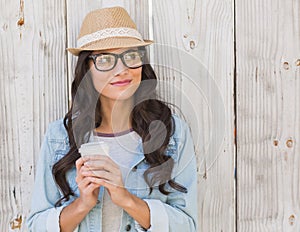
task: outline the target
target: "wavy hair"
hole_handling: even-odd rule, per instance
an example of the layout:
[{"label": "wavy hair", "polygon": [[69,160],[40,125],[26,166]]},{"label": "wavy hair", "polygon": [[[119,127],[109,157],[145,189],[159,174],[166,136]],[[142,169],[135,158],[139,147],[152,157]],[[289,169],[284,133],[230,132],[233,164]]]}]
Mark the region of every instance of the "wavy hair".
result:
[{"label": "wavy hair", "polygon": [[[153,69],[146,59],[142,67],[142,80],[140,85],[134,95],[135,105],[131,113],[132,123],[133,130],[142,138],[145,159],[149,167],[144,173],[144,178],[150,189],[149,195],[156,184],[162,194],[168,195],[170,192],[165,189],[166,182],[174,189],[183,192],[187,192],[186,188],[172,180],[171,175],[174,166],[174,162],[173,158],[165,154],[171,136],[174,132],[175,126],[171,114],[171,110],[167,104],[158,99],[156,91],[157,78]],[[66,114],[63,122],[69,137],[69,143],[70,149],[64,157],[54,164],[52,171],[55,180],[63,195],[63,197],[57,201],[56,206],[61,205],[63,201],[68,201],[70,196],[75,196],[66,178],[67,172],[74,166],[77,159],[81,157],[78,148],[84,143],[88,142],[89,137],[87,135],[101,124],[101,104],[99,94],[94,87],[89,71],[88,56],[92,53],[89,51],[82,51],[79,55],[75,71],[75,77],[72,83],[71,88],[72,104],[69,110]],[[143,84],[145,80],[151,80],[150,83]],[[159,123],[151,123],[159,120]],[[161,141],[162,137],[165,140]]]}]

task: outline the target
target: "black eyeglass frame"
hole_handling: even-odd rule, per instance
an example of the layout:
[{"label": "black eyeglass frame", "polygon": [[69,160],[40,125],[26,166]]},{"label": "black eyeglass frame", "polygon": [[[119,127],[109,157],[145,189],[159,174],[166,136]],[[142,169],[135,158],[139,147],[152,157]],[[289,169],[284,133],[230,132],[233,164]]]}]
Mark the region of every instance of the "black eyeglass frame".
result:
[{"label": "black eyeglass frame", "polygon": [[[88,56],[89,59],[92,59],[95,67],[98,71],[103,72],[112,71],[110,70],[114,69],[117,64],[119,58],[120,58],[122,62],[127,68],[134,69],[140,68],[144,64],[146,52],[145,48],[141,48],[137,49],[133,49],[127,50],[119,54],[111,53],[105,52],[107,53],[102,53],[91,55]],[[98,69],[96,64],[96,60],[99,55],[113,55],[115,58],[115,62],[111,69],[104,70]],[[142,55],[141,58],[142,64],[136,67],[129,67],[124,60],[124,55],[127,53],[132,52],[136,52],[138,51],[140,55],[142,51]]]}]

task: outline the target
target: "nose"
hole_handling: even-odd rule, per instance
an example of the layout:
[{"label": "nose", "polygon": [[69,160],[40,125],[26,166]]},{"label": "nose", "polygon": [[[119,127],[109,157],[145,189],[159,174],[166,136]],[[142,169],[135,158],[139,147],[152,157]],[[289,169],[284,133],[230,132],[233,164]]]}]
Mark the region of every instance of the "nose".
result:
[{"label": "nose", "polygon": [[120,57],[119,57],[117,61],[117,63],[114,69],[114,76],[120,75],[123,74],[127,74],[128,72],[128,67],[125,66],[122,61]]}]

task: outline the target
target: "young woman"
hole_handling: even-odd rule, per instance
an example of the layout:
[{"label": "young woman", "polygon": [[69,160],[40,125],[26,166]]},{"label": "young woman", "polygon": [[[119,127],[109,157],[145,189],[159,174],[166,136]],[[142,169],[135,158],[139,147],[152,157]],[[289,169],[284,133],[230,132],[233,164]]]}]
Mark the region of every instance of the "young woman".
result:
[{"label": "young woman", "polygon": [[[197,185],[196,162],[191,135],[187,126],[181,119],[171,113],[170,108],[157,98],[155,89],[157,81],[154,71],[147,61],[146,46],[153,42],[148,40],[143,40],[134,23],[126,11],[121,6],[97,10],[88,14],[83,22],[78,41],[78,48],[67,49],[73,54],[79,56],[72,85],[72,106],[64,118],[50,124],[44,139],[38,164],[32,200],[32,207],[27,222],[30,231],[40,232],[45,231],[82,231],[86,232],[99,231],[107,232],[122,231],[141,231],[164,232],[169,231],[188,232],[197,231]],[[81,156],[79,151],[82,145],[94,141],[102,141],[109,147],[108,155],[103,153]]]}]

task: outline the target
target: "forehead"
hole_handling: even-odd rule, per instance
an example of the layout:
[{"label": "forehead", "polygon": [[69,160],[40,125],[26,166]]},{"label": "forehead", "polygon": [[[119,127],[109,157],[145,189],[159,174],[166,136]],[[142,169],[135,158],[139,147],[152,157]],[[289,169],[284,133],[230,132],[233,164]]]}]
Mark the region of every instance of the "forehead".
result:
[{"label": "forehead", "polygon": [[111,49],[101,50],[93,51],[92,54],[107,53],[112,53],[119,54],[130,49],[137,49],[137,47],[132,47],[128,48],[121,48]]}]

